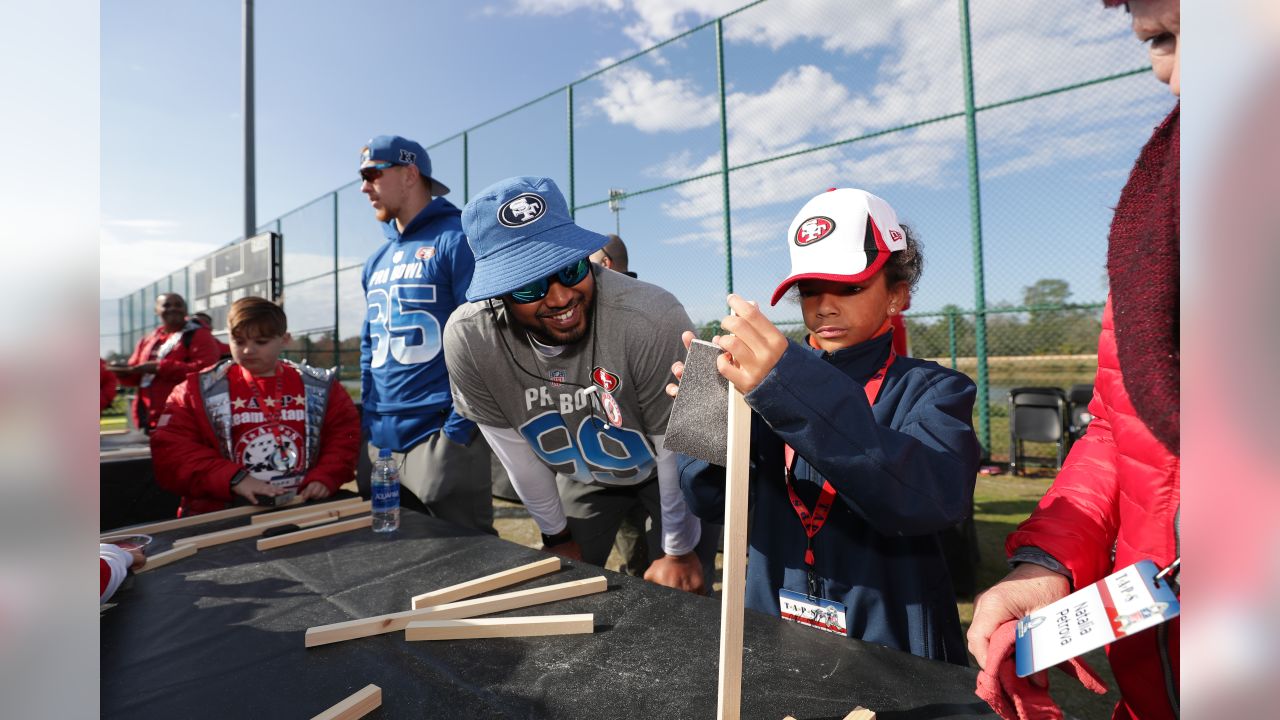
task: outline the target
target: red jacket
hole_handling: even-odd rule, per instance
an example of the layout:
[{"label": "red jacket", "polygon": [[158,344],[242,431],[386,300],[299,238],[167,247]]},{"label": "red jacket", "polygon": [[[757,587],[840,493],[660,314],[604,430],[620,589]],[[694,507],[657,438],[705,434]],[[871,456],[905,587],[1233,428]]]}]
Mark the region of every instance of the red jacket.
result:
[{"label": "red jacket", "polygon": [[[138,393],[133,405],[134,421],[139,428],[153,428],[171,392],[190,374],[219,361],[220,352],[217,342],[207,328],[189,325],[181,331],[190,333],[190,340],[181,340],[158,364],[158,368],[150,387],[140,388],[141,376],[129,374],[120,376],[121,384],[139,387]],[[128,365],[145,364],[170,335],[161,327],[140,340],[129,360]]]},{"label": "red jacket", "polygon": [[[1180,502],[1180,460],[1157,440],[1138,417],[1124,385],[1118,360],[1110,298],[1103,315],[1094,396],[1089,408],[1093,418],[1084,437],[1074,445],[1060,473],[1029,519],[1007,538],[1006,551],[1011,555],[1018,547],[1035,546],[1049,553],[1070,571],[1073,589],[1085,587],[1141,559],[1150,559],[1163,568],[1179,555],[1177,518]],[[1113,718],[1175,719],[1167,689],[1179,687],[1179,656],[1178,619],[1172,620],[1164,630],[1153,628],[1107,646],[1108,657],[1123,696],[1115,711]],[[1162,666],[1165,657],[1171,665],[1168,679]]]},{"label": "red jacket", "polygon": [[[230,489],[230,479],[243,467],[224,456],[204,408],[198,373],[192,373],[169,397],[165,413],[169,418],[151,434],[152,461],[157,485],[182,497],[180,516],[225,509],[235,496]],[[360,442],[360,423],[354,404],[347,392],[335,379],[331,387],[321,430],[319,452],[316,462],[307,469],[302,485],[319,481],[332,492],[353,479]]]}]

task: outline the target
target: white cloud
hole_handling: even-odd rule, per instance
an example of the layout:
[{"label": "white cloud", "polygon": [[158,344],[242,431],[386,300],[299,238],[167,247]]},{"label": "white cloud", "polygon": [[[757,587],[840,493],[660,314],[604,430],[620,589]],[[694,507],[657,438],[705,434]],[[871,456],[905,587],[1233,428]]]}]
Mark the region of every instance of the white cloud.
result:
[{"label": "white cloud", "polygon": [[603,111],[614,124],[630,124],[645,133],[676,131],[707,126],[719,121],[718,105],[711,96],[699,95],[691,81],[683,78],[669,79],[657,79],[639,68],[623,66],[605,74],[605,94],[593,101],[593,106]]},{"label": "white cloud", "polygon": [[[591,10],[617,12],[624,8],[624,0],[515,0],[514,10],[519,13],[530,15],[562,15],[578,10]],[[490,8],[486,8],[487,14],[493,14],[488,12]]]},{"label": "white cloud", "polygon": [[[195,259],[216,249],[216,245],[191,241],[177,240],[172,237],[181,230],[180,224],[156,220],[105,221],[100,229],[100,296],[106,298],[121,297],[186,266]],[[114,228],[132,228],[131,239],[126,239],[116,232]],[[139,227],[144,237],[137,237]]]}]

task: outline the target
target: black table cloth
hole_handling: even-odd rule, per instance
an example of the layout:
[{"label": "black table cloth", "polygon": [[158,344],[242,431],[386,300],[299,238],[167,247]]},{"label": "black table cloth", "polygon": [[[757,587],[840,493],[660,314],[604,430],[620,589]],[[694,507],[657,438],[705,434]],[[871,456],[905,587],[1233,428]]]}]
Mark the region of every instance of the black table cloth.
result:
[{"label": "black table cloth", "polygon": [[[389,538],[364,529],[259,553],[252,539],[200,550],[196,555],[130,578],[101,617],[101,697],[103,718],[310,718],[371,682],[383,688],[383,705],[368,718],[715,718],[720,607],[717,599],[697,597],[583,564],[566,562],[560,571],[499,592],[607,575],[608,592],[497,614],[501,616],[595,613],[595,634],[523,638],[409,642],[402,631],[307,649],[303,636],[308,627],[408,609],[411,596],[546,558],[545,553],[404,511],[401,529]],[[975,672],[833,635],[746,611],[742,717],[779,720],[788,714],[800,719],[841,718],[858,704],[876,711],[880,720],[995,717],[973,694]],[[244,518],[157,535],[149,554],[166,550],[175,538],[245,524]]]}]

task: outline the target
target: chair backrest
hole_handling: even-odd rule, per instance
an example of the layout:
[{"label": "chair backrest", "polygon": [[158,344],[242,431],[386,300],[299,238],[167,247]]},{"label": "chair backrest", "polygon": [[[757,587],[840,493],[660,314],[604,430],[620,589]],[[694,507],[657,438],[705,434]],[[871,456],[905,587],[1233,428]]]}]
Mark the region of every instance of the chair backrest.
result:
[{"label": "chair backrest", "polygon": [[1068,394],[1069,408],[1068,412],[1070,429],[1074,434],[1081,435],[1092,419],[1088,406],[1092,399],[1094,388],[1093,384],[1074,384]]},{"label": "chair backrest", "polygon": [[1042,387],[1016,388],[1009,392],[1010,412],[1010,432],[1014,439],[1036,442],[1057,442],[1062,438],[1066,430],[1065,426],[1067,401],[1065,393],[1058,388]]}]

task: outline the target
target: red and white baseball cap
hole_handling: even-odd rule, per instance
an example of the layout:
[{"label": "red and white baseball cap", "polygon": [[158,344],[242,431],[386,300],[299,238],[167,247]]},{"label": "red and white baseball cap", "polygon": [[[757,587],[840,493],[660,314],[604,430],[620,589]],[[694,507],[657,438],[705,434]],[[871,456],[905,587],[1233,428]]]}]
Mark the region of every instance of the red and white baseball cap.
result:
[{"label": "red and white baseball cap", "polygon": [[851,188],[833,188],[809,200],[794,218],[787,233],[791,260],[791,274],[775,289],[770,305],[775,305],[792,285],[801,280],[810,279],[855,283],[872,276],[882,267],[892,252],[906,249],[906,237],[893,208],[883,199],[865,191]]}]

